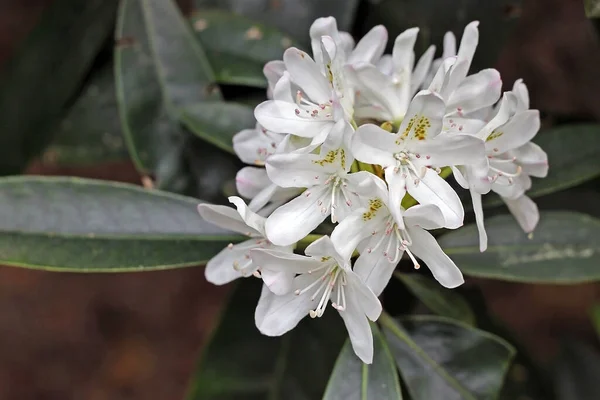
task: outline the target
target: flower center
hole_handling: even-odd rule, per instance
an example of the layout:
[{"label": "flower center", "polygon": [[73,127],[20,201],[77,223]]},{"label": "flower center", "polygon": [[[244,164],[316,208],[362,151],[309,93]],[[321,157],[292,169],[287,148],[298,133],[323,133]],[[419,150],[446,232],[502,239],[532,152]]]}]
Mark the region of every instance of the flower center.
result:
[{"label": "flower center", "polygon": [[[400,229],[391,216],[390,216],[386,222],[386,230],[373,247],[367,248],[366,252],[370,253],[375,250],[383,250],[383,256],[391,263],[396,263],[400,260],[401,252],[405,251],[413,263],[415,269],[419,269],[420,265],[412,253],[409,248],[412,244],[412,240],[407,230],[403,229]],[[383,244],[387,241],[386,245]]]},{"label": "flower center", "polygon": [[317,279],[302,289],[295,290],[295,295],[302,295],[310,291],[314,291],[310,298],[312,302],[319,298],[318,304],[314,309],[309,311],[310,318],[321,317],[324,313],[328,302],[332,297],[335,291],[336,301],[332,301],[332,306],[339,311],[345,310],[346,306],[345,287],[347,283],[345,273],[341,267],[337,263],[325,261],[321,266],[313,270],[308,271],[308,275],[318,271],[324,271],[321,277]]},{"label": "flower center", "polygon": [[490,173],[488,176],[490,182],[505,186],[509,186],[513,184],[513,179],[521,175],[522,171],[522,167],[516,163],[516,156],[508,159],[499,159],[492,156],[488,156],[490,163],[489,167]]},{"label": "flower center", "polygon": [[306,118],[310,117],[314,119],[318,118],[321,119],[332,119],[332,99],[328,103],[322,104],[317,104],[312,101],[304,96],[299,89],[296,94],[296,103],[297,107],[295,110],[295,115]]},{"label": "flower center", "polygon": [[404,178],[408,178],[409,175],[414,181],[415,186],[419,184],[420,180],[424,177],[427,171],[427,167],[425,165],[421,165],[420,168],[413,162],[413,157],[418,159],[422,156],[414,154],[406,151],[403,151],[398,153],[394,154],[394,158],[395,158],[397,162],[394,168],[394,173],[401,173]]}]

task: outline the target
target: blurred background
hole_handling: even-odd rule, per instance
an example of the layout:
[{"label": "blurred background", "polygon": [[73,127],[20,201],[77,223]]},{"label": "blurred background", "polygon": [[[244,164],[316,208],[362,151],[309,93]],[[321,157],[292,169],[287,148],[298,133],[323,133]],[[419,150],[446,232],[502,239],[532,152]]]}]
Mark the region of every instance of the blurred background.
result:
[{"label": "blurred background", "polygon": [[[216,287],[205,282],[202,267],[140,274],[61,274],[4,267],[0,267],[0,400],[131,399],[178,399],[184,397],[187,383],[201,349],[211,330],[228,291],[228,287]],[[501,72],[507,90],[517,78],[523,78],[530,89],[532,107],[541,110],[544,127],[561,123],[600,121],[600,40],[598,23],[586,18],[582,0],[540,0],[507,1],[465,0],[481,21],[482,39],[478,52],[484,54],[492,47],[497,56],[493,66]],[[591,307],[600,300],[600,284],[564,286],[527,285],[469,278],[467,285],[480,288],[488,308],[521,343],[530,357],[537,362],[549,365],[558,357],[564,357],[564,341],[582,342],[598,347],[590,316]],[[441,33],[453,28],[458,36],[472,16],[458,14],[455,21],[448,12],[457,1],[372,0],[347,2],[348,6],[338,18],[339,23],[358,37],[375,24],[382,23],[389,27],[391,39],[400,32],[393,26],[400,14],[409,20],[401,23],[419,25],[419,12],[442,26],[438,31],[422,30],[421,36],[441,46]],[[48,9],[53,0],[0,0],[0,75]],[[80,176],[142,184],[142,179],[131,162],[122,157],[93,165],[65,166],[52,151],[46,151],[29,162],[24,170],[29,174]],[[236,1],[234,10],[252,18],[272,18],[282,12],[297,13],[299,22],[287,29],[300,31],[305,40],[308,36],[307,28],[315,17],[328,15],[336,8],[334,2],[322,0],[319,7],[308,8],[314,1],[299,1],[297,10],[284,0]],[[597,216],[597,180],[570,191],[539,200],[541,207],[570,202],[571,208]],[[218,2],[181,0],[180,5],[188,16],[200,7],[213,7]],[[31,68],[32,74],[52,63],[52,51],[48,50]],[[111,57],[112,42],[110,38],[95,62],[101,64]],[[509,380],[524,381],[530,378],[518,368],[509,376]],[[600,376],[600,364],[585,372]],[[113,146],[126,152],[118,136]],[[56,42],[57,53],[68,44]],[[511,29],[497,29],[497,23],[505,24]],[[525,395],[513,400],[528,400]]]}]

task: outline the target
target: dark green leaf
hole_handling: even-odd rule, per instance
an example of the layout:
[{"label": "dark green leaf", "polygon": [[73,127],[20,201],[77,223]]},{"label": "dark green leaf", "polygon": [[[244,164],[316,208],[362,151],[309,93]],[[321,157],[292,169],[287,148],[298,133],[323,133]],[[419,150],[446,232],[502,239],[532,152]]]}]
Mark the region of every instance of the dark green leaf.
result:
[{"label": "dark green leaf", "polygon": [[112,66],[108,66],[95,71],[85,86],[82,94],[61,122],[50,145],[45,151],[43,158],[55,164],[64,165],[88,165],[108,161],[117,161],[129,159],[120,126],[115,94],[114,77]]},{"label": "dark green leaf", "polygon": [[277,28],[306,44],[310,44],[309,29],[316,18],[321,17],[333,16],[337,18],[338,29],[347,31],[351,29],[358,4],[358,0],[280,0],[276,1],[268,0],[194,0],[195,6],[198,10],[216,7],[229,10],[252,19]]},{"label": "dark green leaf", "polygon": [[455,400],[472,400],[495,399],[501,389],[507,369],[514,355],[514,348],[499,337],[447,318],[431,316],[416,316],[393,320],[389,315],[385,314],[380,317],[388,343],[412,400],[430,400],[434,399]]},{"label": "dark green leaf", "polygon": [[112,271],[132,271],[169,268],[198,265],[208,260],[229,243],[240,238],[206,222],[197,214],[196,207],[198,200],[157,191],[149,191],[137,186],[75,178],[23,177],[12,177],[0,179],[0,264],[52,270],[85,272]]},{"label": "dark green leaf", "polygon": [[480,254],[476,225],[469,225],[441,236],[438,240],[441,246],[465,274],[475,276],[522,282],[562,284],[582,283],[600,279],[600,270],[598,266],[600,259],[600,221],[584,214],[569,212],[548,211],[541,213],[538,225],[530,240],[510,215],[502,215],[486,219],[485,223],[488,236],[488,250]]},{"label": "dark green leaf", "polygon": [[264,64],[273,60],[281,60],[285,49],[293,45],[291,39],[276,29],[260,24],[241,16],[229,12],[217,10],[201,11],[194,14],[191,22],[196,32],[196,36],[202,44],[219,83],[266,87],[267,83],[263,73]]},{"label": "dark green leaf", "polygon": [[2,130],[0,136],[0,174],[13,174],[21,171],[30,158],[38,154],[49,142],[53,131],[59,122],[65,107],[76,94],[100,49],[108,38],[113,25],[116,6],[115,1],[95,0],[56,0],[43,15],[41,20],[14,57],[5,68],[0,83],[0,118]]},{"label": "dark green leaf", "polygon": [[199,366],[192,379],[187,400],[217,400],[234,399],[311,400],[321,397],[338,353],[347,335],[335,310],[329,310],[322,318],[316,319],[305,318],[299,325],[290,332],[281,337],[275,338],[263,336],[257,329],[254,322],[254,310],[258,300],[261,284],[255,279],[245,279],[239,283],[209,344],[205,349]]},{"label": "dark green leaf", "polygon": [[397,35],[406,29],[414,27],[420,28],[419,36],[415,49],[418,58],[431,43],[437,46],[440,56],[444,34],[448,31],[452,31],[456,36],[458,45],[465,26],[473,20],[480,21],[479,29],[480,33],[479,45],[475,54],[472,71],[493,67],[503,42],[508,35],[515,19],[520,14],[521,0],[464,0],[459,2],[451,0],[431,0],[409,1],[383,0],[370,3],[366,11],[366,26],[371,27],[381,23],[389,30],[390,48]]},{"label": "dark green leaf", "polygon": [[179,182],[185,168],[183,153],[186,142],[178,122],[180,107],[207,100],[214,101],[221,99],[218,89],[214,84],[214,76],[204,54],[187,23],[172,0],[121,0],[116,32],[115,69],[117,96],[122,126],[130,153],[139,171],[144,174],[155,174],[158,187],[174,189],[186,184]]},{"label": "dark green leaf", "polygon": [[442,287],[439,283],[432,279],[422,275],[413,273],[411,274],[396,272],[394,275],[405,284],[408,289],[429,309],[436,314],[461,321],[471,325],[475,325],[475,317],[473,312],[466,301],[460,295],[457,291]]},{"label": "dark green leaf", "polygon": [[[542,179],[534,178],[532,188],[526,192],[528,196],[534,198],[569,188],[580,184],[600,176],[600,124],[580,124],[578,125],[566,125],[540,132],[533,141],[546,151],[550,167],[548,176]],[[494,194],[490,194],[483,197],[484,206],[495,206],[503,203],[500,197]]]},{"label": "dark green leaf", "polygon": [[598,0],[582,0],[584,1],[584,5],[586,16],[590,18],[596,18],[600,17],[600,1]]},{"label": "dark green leaf", "polygon": [[564,342],[561,354],[556,362],[554,379],[555,389],[558,400],[596,400],[600,391],[600,355],[596,348],[582,342],[578,342],[572,339],[568,339]]},{"label": "dark green leaf", "polygon": [[254,116],[253,108],[240,104],[228,102],[205,102],[185,107],[182,111],[181,120],[191,132],[195,134],[202,139],[228,152],[233,153],[232,139],[234,135],[243,129],[253,129],[256,123]]},{"label": "dark green leaf", "polygon": [[374,356],[372,365],[364,364],[355,354],[348,339],[338,358],[331,376],[323,400],[378,400],[382,399],[391,400],[402,400],[402,394],[394,361],[387,344],[379,329],[375,324],[371,324],[374,342]]}]

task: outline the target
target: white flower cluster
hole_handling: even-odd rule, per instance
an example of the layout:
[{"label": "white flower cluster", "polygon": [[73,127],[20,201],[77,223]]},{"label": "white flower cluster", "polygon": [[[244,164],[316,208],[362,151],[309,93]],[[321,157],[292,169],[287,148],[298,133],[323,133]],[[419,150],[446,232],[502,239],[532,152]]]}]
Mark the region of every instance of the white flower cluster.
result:
[{"label": "white flower cluster", "polygon": [[[382,25],[374,28],[356,44],[348,33],[338,31],[334,17],[316,19],[310,30],[313,57],[297,48],[287,49],[282,61],[271,61],[263,68],[269,84],[268,100],[256,107],[257,128],[237,133],[233,145],[240,159],[255,166],[244,167],[237,175],[237,188],[241,196],[251,200],[248,205],[238,196],[229,199],[238,208],[200,204],[199,211],[205,220],[250,236],[250,240],[226,248],[208,263],[205,277],[214,284],[223,284],[239,277],[254,275],[265,281],[255,315],[257,328],[266,335],[281,335],[295,327],[304,316],[321,317],[330,301],[343,318],[356,354],[366,363],[372,362],[373,346],[368,320],[375,321],[383,310],[377,297],[386,286],[397,263],[405,253],[418,269],[420,258],[444,287],[453,288],[463,283],[463,275],[427,230],[442,228],[455,229],[463,224],[464,210],[458,195],[444,178],[452,172],[458,184],[471,192],[482,252],[487,246],[480,195],[493,191],[500,195],[525,231],[531,233],[540,217],[535,204],[524,194],[531,186],[530,176],[544,177],[548,170],[546,153],[530,141],[540,128],[539,112],[529,109],[528,91],[521,81],[516,82],[512,91],[501,94],[502,83],[498,71],[490,69],[467,75],[478,41],[477,21],[467,25],[457,52],[454,35],[445,35],[443,57],[434,61],[435,47],[430,47],[415,64],[414,49],[418,28],[408,29],[395,39],[392,55],[383,55],[388,33]],[[335,226],[330,237],[309,235],[329,217]],[[303,256],[292,253],[298,242],[308,244]]]}]

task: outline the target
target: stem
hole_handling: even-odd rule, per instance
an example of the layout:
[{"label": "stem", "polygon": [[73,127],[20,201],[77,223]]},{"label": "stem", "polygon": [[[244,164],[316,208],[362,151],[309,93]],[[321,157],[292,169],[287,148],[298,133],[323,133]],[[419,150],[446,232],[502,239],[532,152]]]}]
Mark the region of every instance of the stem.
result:
[{"label": "stem", "polygon": [[352,173],[359,172],[361,170],[360,165],[360,163],[356,160],[355,159],[351,166],[350,172]]}]

